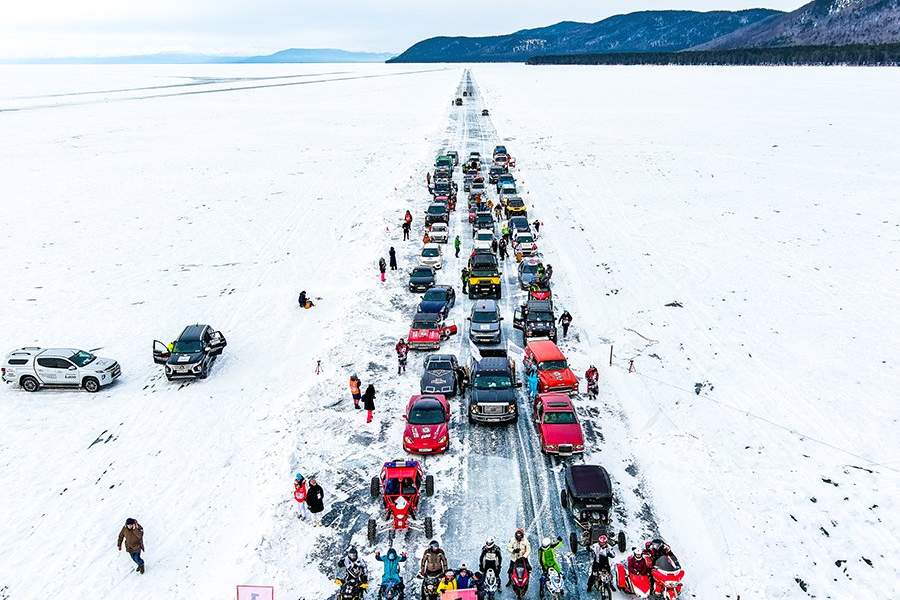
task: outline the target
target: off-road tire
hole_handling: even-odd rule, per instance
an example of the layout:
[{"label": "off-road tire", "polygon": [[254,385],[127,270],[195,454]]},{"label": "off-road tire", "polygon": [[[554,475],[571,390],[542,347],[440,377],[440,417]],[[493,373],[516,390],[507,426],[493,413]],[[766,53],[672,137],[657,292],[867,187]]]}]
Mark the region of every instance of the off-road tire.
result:
[{"label": "off-road tire", "polygon": [[427,475],[425,481],[425,492],[426,496],[430,497],[434,495],[434,477],[431,475]]},{"label": "off-road tire", "polygon": [[378,477],[372,477],[370,484],[370,494],[372,498],[376,498],[380,493],[380,481]]}]

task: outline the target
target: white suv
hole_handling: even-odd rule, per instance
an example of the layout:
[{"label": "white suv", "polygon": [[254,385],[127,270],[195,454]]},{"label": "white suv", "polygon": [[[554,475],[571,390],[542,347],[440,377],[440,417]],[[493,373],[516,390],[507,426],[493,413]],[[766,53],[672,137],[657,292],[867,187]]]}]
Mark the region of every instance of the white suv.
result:
[{"label": "white suv", "polygon": [[68,348],[58,348],[46,349],[38,347],[25,347],[12,351],[7,357],[2,368],[2,378],[4,382],[16,384],[28,392],[34,392],[43,387],[55,388],[83,389],[89,392],[98,392],[100,388],[110,384],[121,375],[121,369],[117,361],[106,358],[99,358],[87,351]]}]

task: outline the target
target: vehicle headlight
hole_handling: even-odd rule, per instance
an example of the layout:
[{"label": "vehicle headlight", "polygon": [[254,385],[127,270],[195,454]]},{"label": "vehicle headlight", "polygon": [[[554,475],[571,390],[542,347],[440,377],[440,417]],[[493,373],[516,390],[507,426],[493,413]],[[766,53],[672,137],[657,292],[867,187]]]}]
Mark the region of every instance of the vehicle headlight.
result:
[{"label": "vehicle headlight", "polygon": [[514,413],[516,412],[516,408],[515,404],[510,404],[507,408],[507,412],[510,413]]},{"label": "vehicle headlight", "polygon": [[440,444],[441,444],[445,443],[447,440],[447,436],[445,435],[443,436],[436,441]]},{"label": "vehicle headlight", "polygon": [[576,444],[574,447],[577,449],[584,449],[584,444]]},{"label": "vehicle headlight", "polygon": [[545,448],[548,450],[558,450],[558,445],[556,444],[545,444]]},{"label": "vehicle headlight", "polygon": [[167,374],[171,374],[173,371],[172,367],[168,365],[165,366],[165,371]]},{"label": "vehicle headlight", "polygon": [[425,392],[432,393],[436,392],[436,388],[433,386],[426,386],[425,388]]},{"label": "vehicle headlight", "polygon": [[198,373],[200,372],[202,367],[201,363],[198,362],[198,363],[191,368],[192,372]]},{"label": "vehicle headlight", "polygon": [[407,444],[411,444],[413,443],[413,439],[409,436],[405,436],[404,439],[404,440]]},{"label": "vehicle headlight", "polygon": [[479,412],[478,405],[476,404],[472,404],[470,407],[471,412],[473,413],[477,413]]}]

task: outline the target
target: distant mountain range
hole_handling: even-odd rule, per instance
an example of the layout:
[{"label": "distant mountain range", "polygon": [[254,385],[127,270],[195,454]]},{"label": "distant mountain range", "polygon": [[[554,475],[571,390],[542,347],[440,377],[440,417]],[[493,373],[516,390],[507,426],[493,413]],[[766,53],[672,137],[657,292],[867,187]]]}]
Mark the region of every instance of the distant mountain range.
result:
[{"label": "distant mountain range", "polygon": [[291,48],[267,55],[257,56],[229,56],[181,53],[161,53],[145,55],[94,57],[29,58],[0,60],[0,63],[11,64],[216,64],[239,63],[328,63],[383,62],[395,55],[387,53],[355,52],[336,49],[311,49]]},{"label": "distant mountain range", "polygon": [[708,50],[815,45],[885,44],[900,42],[900,0],[815,0],[794,11],[770,17],[705,43],[696,46],[691,50]]},{"label": "distant mountain range", "polygon": [[764,9],[751,9],[733,12],[727,11],[700,12],[692,11],[646,11],[614,16],[595,23],[563,22],[543,28],[522,30],[511,34],[487,37],[436,37],[419,42],[388,62],[458,62],[525,61],[534,55],[615,52],[676,51],[702,44],[758,22],[783,14],[779,11]]}]

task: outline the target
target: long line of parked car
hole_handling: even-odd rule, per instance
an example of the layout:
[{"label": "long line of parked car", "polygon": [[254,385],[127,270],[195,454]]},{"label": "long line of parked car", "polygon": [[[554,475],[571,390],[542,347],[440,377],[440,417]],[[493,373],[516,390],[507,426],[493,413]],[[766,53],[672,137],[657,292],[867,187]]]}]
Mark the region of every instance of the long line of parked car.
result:
[{"label": "long line of parked car", "polygon": [[[558,345],[550,266],[544,264],[528,216],[528,210],[511,171],[516,163],[503,145],[495,147],[485,179],[482,156],[474,151],[462,162],[463,190],[467,197],[468,220],[472,227],[472,246],[464,276],[464,290],[472,301],[468,321],[469,341],[481,347],[468,366],[460,365],[453,353],[434,353],[425,359],[419,394],[412,395],[406,407],[402,448],[412,455],[447,453],[452,444],[451,399],[458,394],[460,376],[467,382],[460,399],[470,424],[515,423],[523,413],[519,404],[519,390],[529,382],[530,415],[543,452],[560,460],[585,452],[585,437],[578,417],[579,381]],[[565,469],[559,506],[570,514],[577,529],[568,535],[572,553],[607,538],[623,552],[626,544],[624,532],[615,530],[612,522],[613,488],[609,473],[599,464],[567,464]],[[442,343],[457,332],[457,325],[445,322],[457,296],[452,286],[435,284],[435,268],[424,251],[417,266],[410,273],[409,290],[423,294],[408,337],[410,348],[440,350]],[[681,592],[683,572],[666,544],[655,539],[654,546],[667,548],[649,568],[655,577],[644,580],[620,566],[612,572],[594,573],[602,597],[609,598],[613,588],[646,596],[653,593],[673,599]],[[454,168],[461,162],[455,150],[437,156],[432,177],[432,201],[425,211],[425,226],[431,242],[450,238],[450,215],[456,204],[457,187],[453,179]],[[498,225],[505,235],[517,266],[518,287],[526,295],[514,310],[512,327],[521,333],[524,350],[521,373],[504,346],[500,301],[503,291],[501,270],[506,261],[498,260]],[[490,200],[486,183],[494,186],[497,204]],[[429,588],[423,583],[423,599]]]}]

